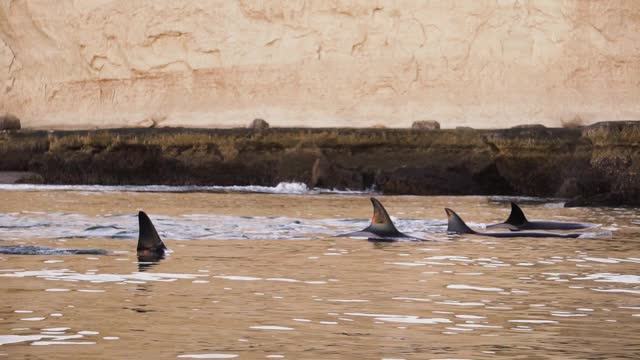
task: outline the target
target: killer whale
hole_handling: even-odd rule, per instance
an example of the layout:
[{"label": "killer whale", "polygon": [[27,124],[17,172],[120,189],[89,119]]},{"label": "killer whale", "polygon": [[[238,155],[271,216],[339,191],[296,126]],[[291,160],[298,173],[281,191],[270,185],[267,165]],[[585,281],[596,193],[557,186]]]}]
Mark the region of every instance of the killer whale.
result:
[{"label": "killer whale", "polygon": [[366,237],[372,241],[386,241],[388,242],[400,240],[425,241],[429,241],[428,240],[407,235],[397,230],[383,205],[375,198],[371,197],[370,200],[373,207],[373,214],[369,226],[359,231],[344,234],[336,235],[336,237]]},{"label": "killer whale", "polygon": [[488,225],[486,229],[492,229],[501,228],[513,231],[530,230],[574,230],[591,228],[598,226],[598,224],[584,223],[549,221],[529,221],[520,207],[512,201],[511,204],[511,212],[507,220],[502,223]]},{"label": "killer whale", "polygon": [[161,239],[148,215],[143,211],[138,211],[139,230],[139,234],[137,248],[137,256],[139,262],[156,262],[164,258],[165,254],[169,251],[168,249]]},{"label": "killer whale", "polygon": [[111,252],[101,249],[76,249],[54,248],[40,246],[22,245],[17,245],[13,246],[0,246],[0,254],[11,255],[48,255],[52,256],[63,255],[107,255]]},{"label": "killer whale", "polygon": [[[164,258],[165,254],[169,251],[159,236],[153,224],[147,214],[142,211],[138,212],[139,234],[137,246],[137,256],[139,262],[156,262]],[[111,255],[111,251],[100,249],[72,249],[25,245],[18,245],[16,246],[0,246],[0,254],[15,255]]]},{"label": "killer whale", "polygon": [[513,232],[477,232],[468,227],[464,221],[452,210],[448,208],[444,208],[447,214],[448,222],[447,233],[466,234],[471,234],[475,235],[502,238],[528,237],[535,238],[576,238],[582,235],[577,233],[567,234],[562,234],[543,232],[519,232],[521,231]]}]

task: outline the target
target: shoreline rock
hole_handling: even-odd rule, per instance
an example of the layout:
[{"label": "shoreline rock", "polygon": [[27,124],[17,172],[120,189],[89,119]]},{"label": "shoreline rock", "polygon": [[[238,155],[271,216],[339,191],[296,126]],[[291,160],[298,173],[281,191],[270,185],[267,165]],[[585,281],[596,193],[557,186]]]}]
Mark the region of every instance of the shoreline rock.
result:
[{"label": "shoreline rock", "polygon": [[413,122],[411,127],[412,129],[431,130],[436,130],[440,129],[440,123],[434,120],[422,120],[418,121]]},{"label": "shoreline rock", "polygon": [[44,178],[40,175],[36,173],[32,172],[18,171],[0,171],[0,184],[41,184],[44,182]]},{"label": "shoreline rock", "polygon": [[263,119],[259,118],[255,118],[249,125],[248,128],[255,130],[261,130],[268,129],[270,126],[268,122]]},{"label": "shoreline rock", "polygon": [[93,184],[116,185],[122,184],[207,185],[257,185],[274,186],[283,181],[295,181],[326,188],[363,190],[374,186],[385,194],[412,195],[504,195],[575,198],[566,205],[576,206],[605,203],[614,206],[640,206],[640,122],[605,122],[582,128],[556,128],[530,127],[493,130],[442,129],[426,131],[411,129],[289,128],[269,128],[257,132],[251,129],[198,129],[176,128],[122,129],[83,131],[24,131],[0,133],[0,171],[25,171],[39,174],[45,184]]},{"label": "shoreline rock", "polygon": [[0,115],[0,130],[7,130],[12,131],[21,129],[21,124],[20,119],[16,116],[12,114],[6,113],[8,114]]}]

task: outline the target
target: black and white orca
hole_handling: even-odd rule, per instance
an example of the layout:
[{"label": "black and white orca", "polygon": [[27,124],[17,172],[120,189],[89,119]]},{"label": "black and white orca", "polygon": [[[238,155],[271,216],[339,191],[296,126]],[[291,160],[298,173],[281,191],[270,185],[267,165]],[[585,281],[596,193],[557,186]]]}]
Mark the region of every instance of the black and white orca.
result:
[{"label": "black and white orca", "polygon": [[[137,252],[138,260],[142,262],[155,262],[163,258],[169,250],[162,241],[149,217],[142,211],[138,212],[139,230],[139,235],[137,247]],[[111,251],[100,249],[76,249],[54,248],[38,246],[29,246],[17,245],[15,246],[0,246],[0,254],[19,255],[111,255]]]},{"label": "black and white orca", "polygon": [[511,213],[505,222],[496,224],[488,225],[486,229],[495,229],[499,228],[506,229],[513,231],[530,230],[574,230],[591,228],[599,226],[598,224],[550,221],[529,221],[524,214],[520,207],[511,201]]},{"label": "black and white orca", "polygon": [[544,232],[526,232],[522,231],[504,232],[477,232],[468,227],[464,221],[452,210],[448,208],[445,209],[448,219],[448,223],[447,232],[457,234],[468,234],[491,237],[502,238],[531,237],[529,238],[577,238],[582,235],[578,233],[563,234]]},{"label": "black and white orca", "polygon": [[368,240],[375,241],[381,241],[388,242],[401,240],[420,241],[428,241],[428,240],[407,235],[398,231],[382,204],[376,199],[372,197],[371,200],[373,207],[373,214],[369,226],[362,230],[344,234],[337,235],[337,237],[367,237]]}]

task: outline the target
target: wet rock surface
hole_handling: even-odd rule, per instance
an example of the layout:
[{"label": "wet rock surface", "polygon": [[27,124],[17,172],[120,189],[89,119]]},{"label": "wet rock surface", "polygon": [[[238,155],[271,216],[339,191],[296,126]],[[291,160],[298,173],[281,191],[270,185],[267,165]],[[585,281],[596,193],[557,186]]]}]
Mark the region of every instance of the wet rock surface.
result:
[{"label": "wet rock surface", "polygon": [[0,184],[39,184],[44,182],[44,179],[38,174],[30,172],[14,171],[0,171]]},{"label": "wet rock surface", "polygon": [[0,130],[18,130],[21,128],[21,124],[20,120],[17,116],[10,114],[3,114],[5,115],[0,115]]},{"label": "wet rock surface", "polygon": [[359,190],[373,187],[387,194],[448,195],[514,195],[568,198],[568,205],[640,205],[640,122],[605,122],[582,128],[523,127],[499,130],[477,130],[471,129],[422,131],[410,129],[329,129],[271,128],[256,132],[249,129],[185,129],[181,128],[125,129],[86,131],[23,131],[0,134],[0,171],[27,171],[38,174],[45,183],[66,184],[273,185],[283,181],[298,181],[316,187]]},{"label": "wet rock surface", "polygon": [[257,118],[253,120],[248,127],[251,129],[257,130],[261,130],[269,128],[269,124],[263,119]]},{"label": "wet rock surface", "polygon": [[433,130],[440,129],[440,123],[434,120],[421,120],[419,121],[415,121],[413,122],[411,127],[414,129]]}]

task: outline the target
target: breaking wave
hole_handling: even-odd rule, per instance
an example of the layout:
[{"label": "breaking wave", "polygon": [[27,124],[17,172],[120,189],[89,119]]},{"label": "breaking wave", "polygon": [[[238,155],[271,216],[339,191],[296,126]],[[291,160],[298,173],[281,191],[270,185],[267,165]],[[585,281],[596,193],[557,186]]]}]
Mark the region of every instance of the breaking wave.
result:
[{"label": "breaking wave", "polygon": [[255,185],[239,186],[202,186],[192,185],[180,186],[158,185],[52,185],[30,184],[0,184],[0,190],[15,191],[72,191],[95,192],[162,192],[177,193],[200,192],[225,193],[258,193],[314,195],[315,194],[374,194],[377,192],[373,189],[361,191],[355,190],[343,190],[319,188],[309,188],[306,184],[297,182],[281,182],[275,186],[261,186]]}]

